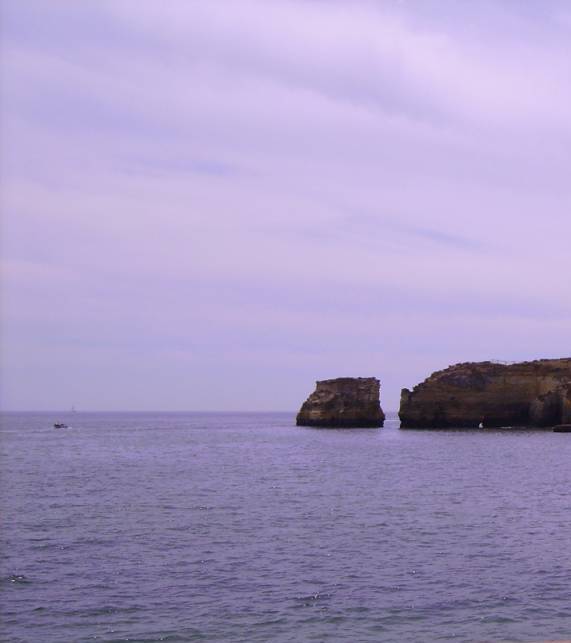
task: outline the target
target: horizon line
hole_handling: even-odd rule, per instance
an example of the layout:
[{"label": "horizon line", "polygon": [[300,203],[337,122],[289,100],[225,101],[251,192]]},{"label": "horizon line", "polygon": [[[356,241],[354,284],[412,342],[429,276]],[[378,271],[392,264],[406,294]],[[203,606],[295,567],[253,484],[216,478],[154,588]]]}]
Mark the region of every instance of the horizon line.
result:
[{"label": "horizon line", "polygon": [[[83,413],[206,413],[265,413],[297,413],[299,410],[218,410],[212,409],[202,410],[165,410],[159,409],[139,410],[125,409],[117,410],[109,409],[99,410],[87,409],[74,411],[61,409],[0,409],[0,414],[5,413],[52,413],[73,414],[77,415]],[[388,411],[383,409],[385,413],[396,413],[399,411]]]}]

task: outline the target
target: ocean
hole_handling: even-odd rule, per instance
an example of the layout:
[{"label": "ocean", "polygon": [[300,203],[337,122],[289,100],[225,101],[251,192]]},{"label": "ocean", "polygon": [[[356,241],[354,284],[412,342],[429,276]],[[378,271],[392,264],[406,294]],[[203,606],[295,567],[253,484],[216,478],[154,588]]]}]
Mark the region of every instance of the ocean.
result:
[{"label": "ocean", "polygon": [[[260,642],[346,641],[351,642],[528,642],[571,638],[571,435],[531,430],[399,430],[396,416],[391,414],[383,429],[320,429],[295,427],[293,413],[78,413],[74,414],[40,413],[3,413],[1,435],[1,640],[12,643],[229,641]],[[57,419],[71,424],[67,430],[51,428]]]}]

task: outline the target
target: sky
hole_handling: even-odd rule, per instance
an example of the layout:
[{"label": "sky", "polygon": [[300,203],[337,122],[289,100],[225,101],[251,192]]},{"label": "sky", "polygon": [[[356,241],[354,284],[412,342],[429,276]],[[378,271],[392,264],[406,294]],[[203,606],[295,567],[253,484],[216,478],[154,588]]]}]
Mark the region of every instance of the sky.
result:
[{"label": "sky", "polygon": [[318,0],[2,0],[0,159],[2,230],[2,408],[17,410],[220,410],[296,410],[321,378],[376,375],[381,381],[381,403],[386,410],[397,410],[401,391],[451,363],[475,360],[518,360],[570,356],[571,292],[569,243],[571,229],[571,3],[563,1]]}]

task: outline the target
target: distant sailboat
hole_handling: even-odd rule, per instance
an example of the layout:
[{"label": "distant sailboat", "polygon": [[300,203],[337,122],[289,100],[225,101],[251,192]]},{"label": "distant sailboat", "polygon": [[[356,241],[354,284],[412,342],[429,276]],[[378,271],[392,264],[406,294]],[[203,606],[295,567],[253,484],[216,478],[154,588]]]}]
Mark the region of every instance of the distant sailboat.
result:
[{"label": "distant sailboat", "polygon": [[[53,424],[53,428],[59,429],[62,428],[70,428],[68,424],[66,424],[63,422],[57,422]],[[70,412],[71,414],[75,414],[76,412],[75,405],[72,405]]]}]

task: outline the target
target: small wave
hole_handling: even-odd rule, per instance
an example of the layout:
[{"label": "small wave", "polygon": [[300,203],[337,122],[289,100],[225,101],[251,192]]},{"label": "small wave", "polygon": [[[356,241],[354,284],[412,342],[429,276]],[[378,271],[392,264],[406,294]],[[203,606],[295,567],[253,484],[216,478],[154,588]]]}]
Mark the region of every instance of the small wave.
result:
[{"label": "small wave", "polygon": [[16,574],[12,574],[0,580],[4,584],[31,584],[32,580],[23,575]]},{"label": "small wave", "polygon": [[298,607],[305,607],[312,606],[320,602],[328,600],[333,596],[329,593],[315,592],[317,593],[304,596],[299,596],[295,597],[295,602]]}]

